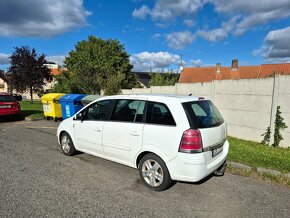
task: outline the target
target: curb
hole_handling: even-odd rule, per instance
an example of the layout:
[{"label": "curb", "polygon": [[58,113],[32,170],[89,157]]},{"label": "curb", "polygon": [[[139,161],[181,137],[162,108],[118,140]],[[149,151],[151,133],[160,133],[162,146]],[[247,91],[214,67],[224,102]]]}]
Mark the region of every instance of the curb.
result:
[{"label": "curb", "polygon": [[46,119],[41,117],[39,118],[33,118],[33,119],[29,117],[25,117],[25,121],[34,121],[43,120]]},{"label": "curb", "polygon": [[275,170],[269,169],[258,167],[254,167],[239,163],[235,162],[228,161],[229,165],[235,168],[241,169],[249,171],[256,171],[261,174],[269,174],[274,176],[278,176],[283,175],[290,179],[290,173],[285,174],[279,171]]}]

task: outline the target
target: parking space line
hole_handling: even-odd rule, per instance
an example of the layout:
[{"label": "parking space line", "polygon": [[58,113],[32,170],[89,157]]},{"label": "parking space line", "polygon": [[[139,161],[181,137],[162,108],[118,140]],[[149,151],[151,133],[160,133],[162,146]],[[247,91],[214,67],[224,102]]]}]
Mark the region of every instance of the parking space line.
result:
[{"label": "parking space line", "polygon": [[35,129],[57,129],[57,127],[53,127],[39,126],[25,126],[26,128]]},{"label": "parking space line", "polygon": [[22,120],[21,122],[17,122],[14,124],[19,125],[24,125],[29,124],[34,122],[27,121],[29,122],[25,121],[23,122]]}]

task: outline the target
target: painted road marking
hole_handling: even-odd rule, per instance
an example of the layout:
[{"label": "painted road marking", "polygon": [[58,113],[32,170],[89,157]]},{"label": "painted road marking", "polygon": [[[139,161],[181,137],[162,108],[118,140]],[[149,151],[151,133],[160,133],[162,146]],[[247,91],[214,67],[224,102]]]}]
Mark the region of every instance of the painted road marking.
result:
[{"label": "painted road marking", "polygon": [[23,121],[25,122],[21,121],[16,122],[14,124],[20,125],[24,125],[29,124],[34,122],[31,122],[27,121],[29,122]]},{"label": "painted road marking", "polygon": [[25,126],[26,128],[35,129],[57,129],[57,127],[53,127],[39,126]]}]

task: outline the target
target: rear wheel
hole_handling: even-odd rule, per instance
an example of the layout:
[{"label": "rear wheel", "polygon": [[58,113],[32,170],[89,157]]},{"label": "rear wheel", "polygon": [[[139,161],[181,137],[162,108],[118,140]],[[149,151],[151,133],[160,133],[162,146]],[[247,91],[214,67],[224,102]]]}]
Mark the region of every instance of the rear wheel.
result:
[{"label": "rear wheel", "polygon": [[61,144],[61,148],[64,154],[68,156],[70,156],[76,153],[76,150],[73,143],[71,138],[68,133],[64,132],[61,136],[60,142]]},{"label": "rear wheel", "polygon": [[169,172],[165,164],[161,158],[154,154],[150,153],[150,154],[145,155],[140,161],[138,168],[139,168],[139,173],[142,181],[146,186],[155,191],[162,191],[168,189],[173,183],[170,176]]}]

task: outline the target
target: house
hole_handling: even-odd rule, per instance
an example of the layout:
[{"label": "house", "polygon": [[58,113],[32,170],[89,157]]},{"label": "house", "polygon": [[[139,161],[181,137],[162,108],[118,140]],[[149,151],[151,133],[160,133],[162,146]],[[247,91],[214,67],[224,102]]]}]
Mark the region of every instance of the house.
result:
[{"label": "house", "polygon": [[149,87],[149,84],[151,80],[151,77],[149,73],[145,72],[132,72],[133,74],[137,75],[137,79],[140,84],[143,88]]},{"label": "house", "polygon": [[[66,70],[65,69],[59,68],[59,66],[53,63],[46,64],[49,69],[50,69],[50,73],[52,77],[46,80],[45,81],[45,85],[43,85],[43,91],[46,93],[50,91],[53,87],[55,83],[55,81],[54,76],[58,75],[62,70]],[[0,70],[0,92],[9,92],[8,84],[9,84],[8,80],[4,73],[4,71]],[[26,93],[21,93],[24,99],[29,99],[30,97],[30,93],[28,92],[24,92]],[[39,97],[36,92],[32,94],[34,99],[39,99]]]},{"label": "house", "polygon": [[238,60],[234,58],[230,67],[222,67],[220,63],[216,64],[216,66],[208,67],[192,67],[184,68],[181,74],[179,79],[179,83],[191,83],[206,82],[210,82],[214,80],[228,80],[232,79],[235,80],[242,79],[265,78],[274,76],[275,74],[290,75],[290,63],[270,64],[265,64],[254,66],[238,66]]},{"label": "house", "polygon": [[7,78],[5,76],[4,71],[0,70],[0,92],[8,92]]}]

